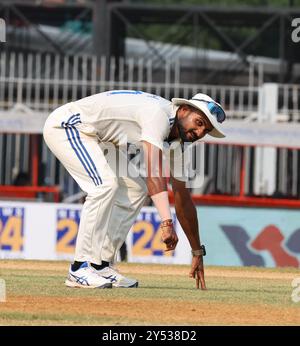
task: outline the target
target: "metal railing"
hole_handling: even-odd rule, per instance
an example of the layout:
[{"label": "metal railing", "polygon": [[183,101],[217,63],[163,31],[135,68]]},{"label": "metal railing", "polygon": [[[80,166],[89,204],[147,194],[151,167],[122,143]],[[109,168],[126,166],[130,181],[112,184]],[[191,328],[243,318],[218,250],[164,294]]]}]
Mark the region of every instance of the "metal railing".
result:
[{"label": "metal railing", "polygon": [[243,119],[257,110],[257,87],[222,86],[194,84],[187,83],[182,76],[183,67],[180,65],[180,61],[169,61],[163,69],[156,68],[150,60],[121,58],[117,61],[113,56],[109,61],[104,57],[98,60],[96,56],[79,55],[73,56],[65,56],[45,54],[0,53],[0,109],[10,109],[17,103],[24,103],[28,107],[36,111],[49,112],[63,104],[93,94],[107,90],[118,89],[136,89],[160,95],[168,99],[172,97],[189,97],[198,92],[207,93],[224,105],[229,117]]},{"label": "metal railing", "polygon": [[279,108],[278,119],[282,121],[286,121],[299,122],[300,120],[300,85],[294,84],[292,85],[288,84],[283,85],[279,85],[278,110]]}]

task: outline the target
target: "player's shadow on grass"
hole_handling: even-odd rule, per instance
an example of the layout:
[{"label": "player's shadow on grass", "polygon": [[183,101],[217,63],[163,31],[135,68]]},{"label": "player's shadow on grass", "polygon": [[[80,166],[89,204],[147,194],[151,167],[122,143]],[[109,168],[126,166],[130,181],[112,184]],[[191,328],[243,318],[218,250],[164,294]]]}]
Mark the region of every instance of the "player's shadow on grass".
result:
[{"label": "player's shadow on grass", "polygon": [[138,287],[144,289],[151,289],[151,290],[155,289],[160,290],[164,289],[173,290],[181,290],[179,291],[185,290],[189,290],[191,291],[196,290],[195,284],[193,287],[179,286],[181,287],[163,286],[142,286],[142,285]]},{"label": "player's shadow on grass", "polygon": [[275,291],[277,290],[273,290],[249,289],[238,289],[234,288],[230,289],[222,288],[209,288],[208,286],[207,291],[216,292],[235,292],[258,293],[262,293],[260,294],[267,293],[272,293],[270,294],[278,293],[282,293],[282,291],[281,290]]},{"label": "player's shadow on grass", "polygon": [[[207,290],[204,290],[198,289],[202,292],[235,292],[256,293],[262,293],[260,294],[267,293],[273,294],[276,293],[282,293],[282,292],[279,288],[278,291],[274,290],[249,289],[245,289],[227,288],[221,288],[207,287]],[[197,290],[196,287],[189,287],[183,286],[179,287],[161,286],[145,286],[147,287],[140,286],[140,288],[147,289],[163,289],[167,288],[169,290],[178,290],[193,291]]]}]

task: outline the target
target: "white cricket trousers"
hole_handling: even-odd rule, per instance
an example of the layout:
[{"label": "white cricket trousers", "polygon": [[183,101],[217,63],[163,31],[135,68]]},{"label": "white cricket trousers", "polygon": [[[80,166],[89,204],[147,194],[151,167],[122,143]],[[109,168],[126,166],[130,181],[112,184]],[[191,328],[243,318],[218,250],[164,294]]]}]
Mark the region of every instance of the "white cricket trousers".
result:
[{"label": "white cricket trousers", "polygon": [[87,195],[82,211],[76,243],[75,254],[75,261],[96,263],[101,265],[102,261],[115,262],[119,250],[122,245],[142,206],[147,195],[147,186],[141,177],[133,178],[124,176],[119,178],[116,173],[115,164],[110,164],[105,157],[100,143],[96,135],[88,135],[80,131],[80,114],[72,114],[67,105],[60,107],[50,114],[45,124],[43,132],[45,142],[49,148]]}]

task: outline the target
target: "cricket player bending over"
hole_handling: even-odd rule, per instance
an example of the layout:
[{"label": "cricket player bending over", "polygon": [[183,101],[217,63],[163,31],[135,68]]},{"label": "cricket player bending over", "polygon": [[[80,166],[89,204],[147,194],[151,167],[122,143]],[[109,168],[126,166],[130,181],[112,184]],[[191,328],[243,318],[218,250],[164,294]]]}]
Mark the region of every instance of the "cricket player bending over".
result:
[{"label": "cricket player bending over", "polygon": [[[208,134],[215,137],[225,137],[221,125],[226,116],[222,107],[207,95],[198,93],[190,100],[177,98],[173,98],[171,102],[159,96],[132,90],[114,90],[97,94],[63,105],[50,114],[44,126],[44,139],[48,146],[87,195],[82,211],[76,245],[74,262],[70,267],[68,277],[65,283],[68,287],[97,288],[126,287],[138,287],[138,280],[127,278],[114,269],[112,265],[148,194],[151,198],[161,218],[160,230],[162,239],[166,246],[167,251],[175,249],[178,239],[173,226],[169,204],[166,179],[161,172],[163,141],[195,142]],[[193,255],[189,277],[196,279],[196,288],[206,289],[203,262],[204,248],[200,242],[196,210],[185,182],[172,177],[172,188],[174,192],[176,215],[189,241]],[[142,142],[147,172],[145,181],[142,177],[119,176],[111,163],[106,160],[101,143],[112,143],[118,150],[123,137],[130,143]],[[152,171],[158,172],[154,177]]]}]

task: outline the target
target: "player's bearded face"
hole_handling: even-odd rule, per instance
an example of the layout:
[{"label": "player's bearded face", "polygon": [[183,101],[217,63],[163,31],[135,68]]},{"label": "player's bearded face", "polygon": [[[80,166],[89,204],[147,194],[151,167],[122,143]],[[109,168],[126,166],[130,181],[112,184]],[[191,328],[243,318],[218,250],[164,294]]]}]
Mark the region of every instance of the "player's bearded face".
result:
[{"label": "player's bearded face", "polygon": [[213,129],[211,125],[204,115],[201,114],[190,109],[187,109],[187,111],[182,118],[179,118],[177,122],[177,126],[180,138],[184,142],[194,142],[202,138],[209,132]]},{"label": "player's bearded face", "polygon": [[178,120],[177,126],[178,128],[179,135],[182,141],[185,142],[194,142],[200,139],[205,136],[206,133],[204,125],[202,130],[201,128],[200,128],[196,125],[194,120],[192,116],[186,118]]}]

